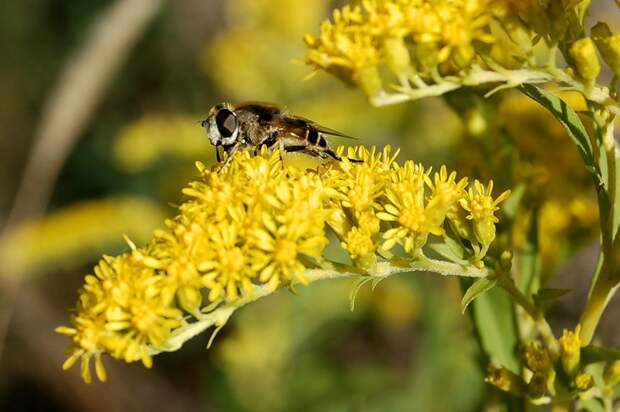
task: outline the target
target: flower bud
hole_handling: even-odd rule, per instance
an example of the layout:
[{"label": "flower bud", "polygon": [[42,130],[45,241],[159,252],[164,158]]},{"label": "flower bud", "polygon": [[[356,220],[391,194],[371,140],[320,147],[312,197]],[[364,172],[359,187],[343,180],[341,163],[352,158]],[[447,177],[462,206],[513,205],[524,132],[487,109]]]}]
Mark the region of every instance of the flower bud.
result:
[{"label": "flower bud", "polygon": [[578,390],[583,392],[588,390],[594,386],[594,380],[592,375],[588,373],[583,372],[578,374],[575,378],[575,385]]},{"label": "flower bud", "polygon": [[575,41],[570,48],[570,53],[577,71],[582,78],[588,81],[595,80],[600,71],[600,65],[592,39],[588,37]]},{"label": "flower bud", "polygon": [[376,66],[370,66],[361,69],[354,73],[353,78],[354,80],[368,97],[372,97],[376,96],[381,92],[382,88],[382,82],[378,70]]},{"label": "flower bud", "polygon": [[481,245],[489,245],[495,238],[496,233],[496,229],[495,224],[493,220],[489,218],[484,218],[479,220],[474,220],[473,225],[475,234],[478,241]]},{"label": "flower bud", "polygon": [[559,344],[561,349],[561,362],[564,370],[568,376],[574,376],[577,374],[580,364],[580,359],[581,341],[579,337],[581,326],[577,325],[575,331],[564,330],[562,335],[559,340]]},{"label": "flower bud", "polygon": [[592,37],[600,53],[603,60],[612,70],[616,76],[620,76],[620,34],[613,34],[606,23],[599,22],[591,30]]},{"label": "flower bud", "polygon": [[606,385],[612,387],[616,385],[620,380],[620,360],[615,360],[617,361],[610,362],[606,364],[603,374],[603,378]]},{"label": "flower bud", "polygon": [[397,76],[404,74],[410,67],[411,61],[409,51],[402,37],[389,37],[384,42],[384,46],[383,50],[387,67]]}]

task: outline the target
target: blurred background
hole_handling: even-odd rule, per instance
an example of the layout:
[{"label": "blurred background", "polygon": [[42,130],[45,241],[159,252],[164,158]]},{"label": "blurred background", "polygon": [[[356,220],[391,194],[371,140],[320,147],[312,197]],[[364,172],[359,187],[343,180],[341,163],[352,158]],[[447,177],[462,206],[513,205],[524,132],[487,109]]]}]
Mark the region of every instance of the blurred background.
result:
[{"label": "blurred background", "polygon": [[[196,337],[180,351],[157,356],[153,370],[105,359],[109,382],[83,385],[77,368],[62,372],[66,339],[52,330],[65,323],[84,277],[102,254],[116,254],[126,249],[123,233],[141,244],[173,214],[182,186],[196,175],[195,160],[211,164],[216,158],[199,123],[211,106],[221,101],[261,100],[277,103],[296,113],[380,147],[389,144],[402,148],[401,159],[413,159],[435,167],[443,164],[474,177],[493,177],[493,159],[481,157],[480,122],[491,123],[488,113],[477,102],[461,117],[454,113],[459,100],[430,99],[381,109],[371,108],[362,94],[321,73],[306,81],[310,71],[304,64],[303,34],[317,33],[320,24],[340,2],[324,0],[148,0],[38,1],[28,0],[0,2],[0,222],[0,351],[0,411],[139,411],[143,410],[268,411],[472,411],[482,409],[491,394],[483,382],[483,357],[472,335],[470,318],[460,314],[460,283],[430,274],[400,275],[380,284],[373,293],[363,288],[353,312],[348,309],[352,281],[331,281],[300,289],[298,297],[284,291],[238,311],[208,351],[208,335]],[[494,126],[525,136],[516,164],[531,166],[523,178],[539,182],[550,225],[548,273],[582,264],[587,272],[597,249],[592,249],[597,219],[587,178],[578,172],[579,158],[559,127],[516,94],[502,95],[501,115],[510,122]],[[557,308],[557,318],[569,323],[579,312],[574,299]],[[603,15],[614,6],[611,0],[597,4],[596,12]],[[549,163],[565,146],[569,161]],[[575,189],[558,193],[544,189],[571,186]],[[575,207],[563,211],[567,201]],[[571,281],[571,270],[562,271]]]}]

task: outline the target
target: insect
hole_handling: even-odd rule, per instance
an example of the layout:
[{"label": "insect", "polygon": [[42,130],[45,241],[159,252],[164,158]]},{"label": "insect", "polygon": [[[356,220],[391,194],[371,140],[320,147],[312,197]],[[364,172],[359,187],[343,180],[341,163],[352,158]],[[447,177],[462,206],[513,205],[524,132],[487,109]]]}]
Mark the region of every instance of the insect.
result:
[{"label": "insect", "polygon": [[228,154],[223,166],[227,165],[237,151],[241,149],[253,149],[257,151],[262,145],[280,148],[280,153],[289,152],[299,152],[325,159],[330,158],[342,160],[330,146],[326,140],[324,135],[333,135],[348,138],[353,138],[334,130],[322,126],[308,119],[290,114],[277,106],[264,103],[249,102],[236,105],[228,103],[220,103],[211,108],[207,118],[200,123],[206,130],[210,141],[216,148],[217,161],[221,162],[220,147]]}]

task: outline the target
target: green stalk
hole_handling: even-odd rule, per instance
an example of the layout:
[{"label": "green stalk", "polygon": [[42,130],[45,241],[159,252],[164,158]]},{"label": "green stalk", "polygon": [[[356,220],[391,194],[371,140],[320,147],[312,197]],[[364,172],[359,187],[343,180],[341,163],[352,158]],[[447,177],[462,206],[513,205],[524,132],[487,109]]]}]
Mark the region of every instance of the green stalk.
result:
[{"label": "green stalk", "polygon": [[600,268],[600,273],[595,273],[587,302],[580,319],[581,329],[580,337],[583,345],[589,344],[593,337],[597,326],[606,306],[617,290],[619,282],[617,274],[617,256],[620,251],[620,244],[617,238],[617,217],[615,210],[617,203],[618,188],[616,156],[617,147],[614,137],[614,128],[615,116],[610,115],[603,126],[603,146],[606,155],[607,185],[609,208],[605,221],[605,225],[602,229],[602,247],[601,254],[602,264]]},{"label": "green stalk", "polygon": [[533,319],[539,333],[549,350],[551,355],[555,360],[559,355],[559,348],[558,343],[549,324],[546,320],[542,312],[535,306],[533,302],[526,297],[516,286],[513,280],[505,274],[498,274],[498,283],[505,291],[509,293],[516,303],[523,308],[526,313]]},{"label": "green stalk", "polygon": [[[152,355],[165,351],[176,351],[187,341],[208,329],[211,325],[216,327],[214,334],[226,323],[234,311],[252,302],[269,295],[277,291],[263,285],[255,285],[251,291],[239,300],[223,305],[208,313],[199,315],[196,322],[186,323],[174,332],[171,338],[165,343],[164,347],[151,348]],[[392,275],[405,272],[424,271],[433,272],[443,275],[470,277],[480,278],[490,276],[490,271],[486,268],[480,268],[473,266],[464,266],[457,264],[423,257],[412,262],[403,261],[401,265],[388,262],[382,262],[378,263],[375,271],[371,274],[365,274],[378,279],[385,278]],[[303,275],[309,284],[320,280],[359,276],[364,274],[346,267],[338,266],[325,261],[322,269],[307,269]],[[295,281],[296,285],[301,282]]]}]

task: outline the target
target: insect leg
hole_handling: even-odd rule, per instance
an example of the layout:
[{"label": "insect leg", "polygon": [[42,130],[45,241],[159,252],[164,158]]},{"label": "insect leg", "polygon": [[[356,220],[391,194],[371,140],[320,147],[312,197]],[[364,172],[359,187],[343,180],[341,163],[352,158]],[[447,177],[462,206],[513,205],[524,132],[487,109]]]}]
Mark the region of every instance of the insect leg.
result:
[{"label": "insect leg", "polygon": [[305,151],[309,148],[308,147],[303,145],[294,145],[290,146],[285,146],[285,148],[284,150],[288,153],[296,152]]},{"label": "insect leg", "polygon": [[216,154],[216,159],[219,164],[221,162],[220,149],[219,151],[220,146],[218,145],[219,146],[215,146]]},{"label": "insect leg", "polygon": [[242,143],[237,143],[228,151],[227,152],[227,156],[223,163],[221,167],[221,169],[225,168],[231,161],[233,158],[235,154],[239,149],[241,147]]}]

